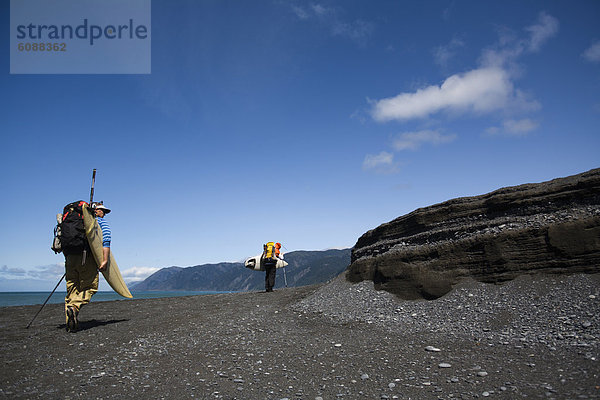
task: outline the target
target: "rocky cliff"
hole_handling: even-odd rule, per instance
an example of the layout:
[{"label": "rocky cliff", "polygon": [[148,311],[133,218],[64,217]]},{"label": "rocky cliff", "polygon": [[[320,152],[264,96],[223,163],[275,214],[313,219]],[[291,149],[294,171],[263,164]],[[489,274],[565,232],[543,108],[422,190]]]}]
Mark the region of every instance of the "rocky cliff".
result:
[{"label": "rocky cliff", "polygon": [[585,173],[536,184],[528,184],[500,189],[484,195],[456,199],[417,210],[377,227],[361,236],[352,250],[352,261],[346,277],[351,281],[373,280],[376,288],[386,290],[406,299],[426,298],[432,299],[445,295],[460,279],[469,277],[484,282],[495,283],[513,279],[520,274],[553,273],[600,272],[600,168]]}]

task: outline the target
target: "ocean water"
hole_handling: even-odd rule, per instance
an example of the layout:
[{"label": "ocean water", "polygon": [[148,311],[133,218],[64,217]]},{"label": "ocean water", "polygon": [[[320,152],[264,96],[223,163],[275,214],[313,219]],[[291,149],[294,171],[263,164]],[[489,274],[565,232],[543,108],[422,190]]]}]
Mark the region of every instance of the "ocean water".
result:
[{"label": "ocean water", "polygon": [[[225,293],[231,293],[229,292],[199,291],[132,291],[133,299],[124,298],[112,291],[99,291],[93,297],[92,302],[120,300],[125,301],[137,299],[145,299],[171,297],[212,294]],[[50,294],[50,292],[0,292],[0,307],[43,304]],[[56,291],[48,301],[48,304],[56,304],[63,303],[66,295],[66,291]]]}]

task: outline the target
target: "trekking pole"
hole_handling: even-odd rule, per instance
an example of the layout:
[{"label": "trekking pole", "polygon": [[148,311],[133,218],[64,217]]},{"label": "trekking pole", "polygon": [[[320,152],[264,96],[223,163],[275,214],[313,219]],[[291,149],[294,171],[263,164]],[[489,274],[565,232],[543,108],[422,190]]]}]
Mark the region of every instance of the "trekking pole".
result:
[{"label": "trekking pole", "polygon": [[[92,210],[93,204],[94,188],[95,182],[96,170],[94,167],[92,175],[92,180],[90,196],[89,209],[92,214],[93,214],[93,208]],[[87,251],[84,247],[82,259],[82,265],[85,265],[86,260],[87,256]]]},{"label": "trekking pole", "polygon": [[44,307],[56,290],[66,275],[66,272],[61,278],[57,284],[54,289],[43,304],[39,310],[35,315],[31,321],[27,326],[26,329],[28,329],[31,325],[35,319],[37,317]]},{"label": "trekking pole", "polygon": [[96,171],[95,167],[93,170],[92,179],[91,191],[90,198],[90,207],[92,207],[93,198],[94,194],[94,188],[96,172]]},{"label": "trekking pole", "polygon": [[[286,268],[285,266],[283,267],[284,273],[284,279],[286,289],[288,287],[287,280]],[[287,250],[287,248],[286,247],[282,245],[283,248]]]}]

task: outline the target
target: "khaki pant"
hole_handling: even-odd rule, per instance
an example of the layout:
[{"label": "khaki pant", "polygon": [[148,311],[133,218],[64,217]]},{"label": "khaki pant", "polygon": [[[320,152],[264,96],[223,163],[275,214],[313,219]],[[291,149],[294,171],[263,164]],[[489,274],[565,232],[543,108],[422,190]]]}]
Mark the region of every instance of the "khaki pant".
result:
[{"label": "khaki pant", "polygon": [[82,254],[65,255],[65,260],[66,276],[67,294],[65,300],[65,313],[68,306],[75,307],[77,313],[82,306],[89,303],[92,297],[98,291],[99,276],[97,265],[91,252],[92,251],[88,251],[86,257],[85,262],[82,266]]}]

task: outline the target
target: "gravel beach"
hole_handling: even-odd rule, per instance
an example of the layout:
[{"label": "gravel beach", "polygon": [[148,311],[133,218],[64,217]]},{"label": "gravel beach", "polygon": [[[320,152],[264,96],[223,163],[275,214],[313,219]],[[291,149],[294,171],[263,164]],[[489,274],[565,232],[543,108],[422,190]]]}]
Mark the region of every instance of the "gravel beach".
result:
[{"label": "gravel beach", "polygon": [[0,307],[1,354],[0,397],[5,398],[150,398],[253,399],[456,399],[489,398],[600,399],[600,275],[579,275],[523,276],[498,286],[466,280],[438,300],[403,301],[386,292],[373,290],[373,282],[349,283],[341,276],[324,285],[261,292],[91,303],[80,313],[81,330],[73,334],[65,333],[63,305],[47,305],[29,329],[24,329],[40,306]]}]

